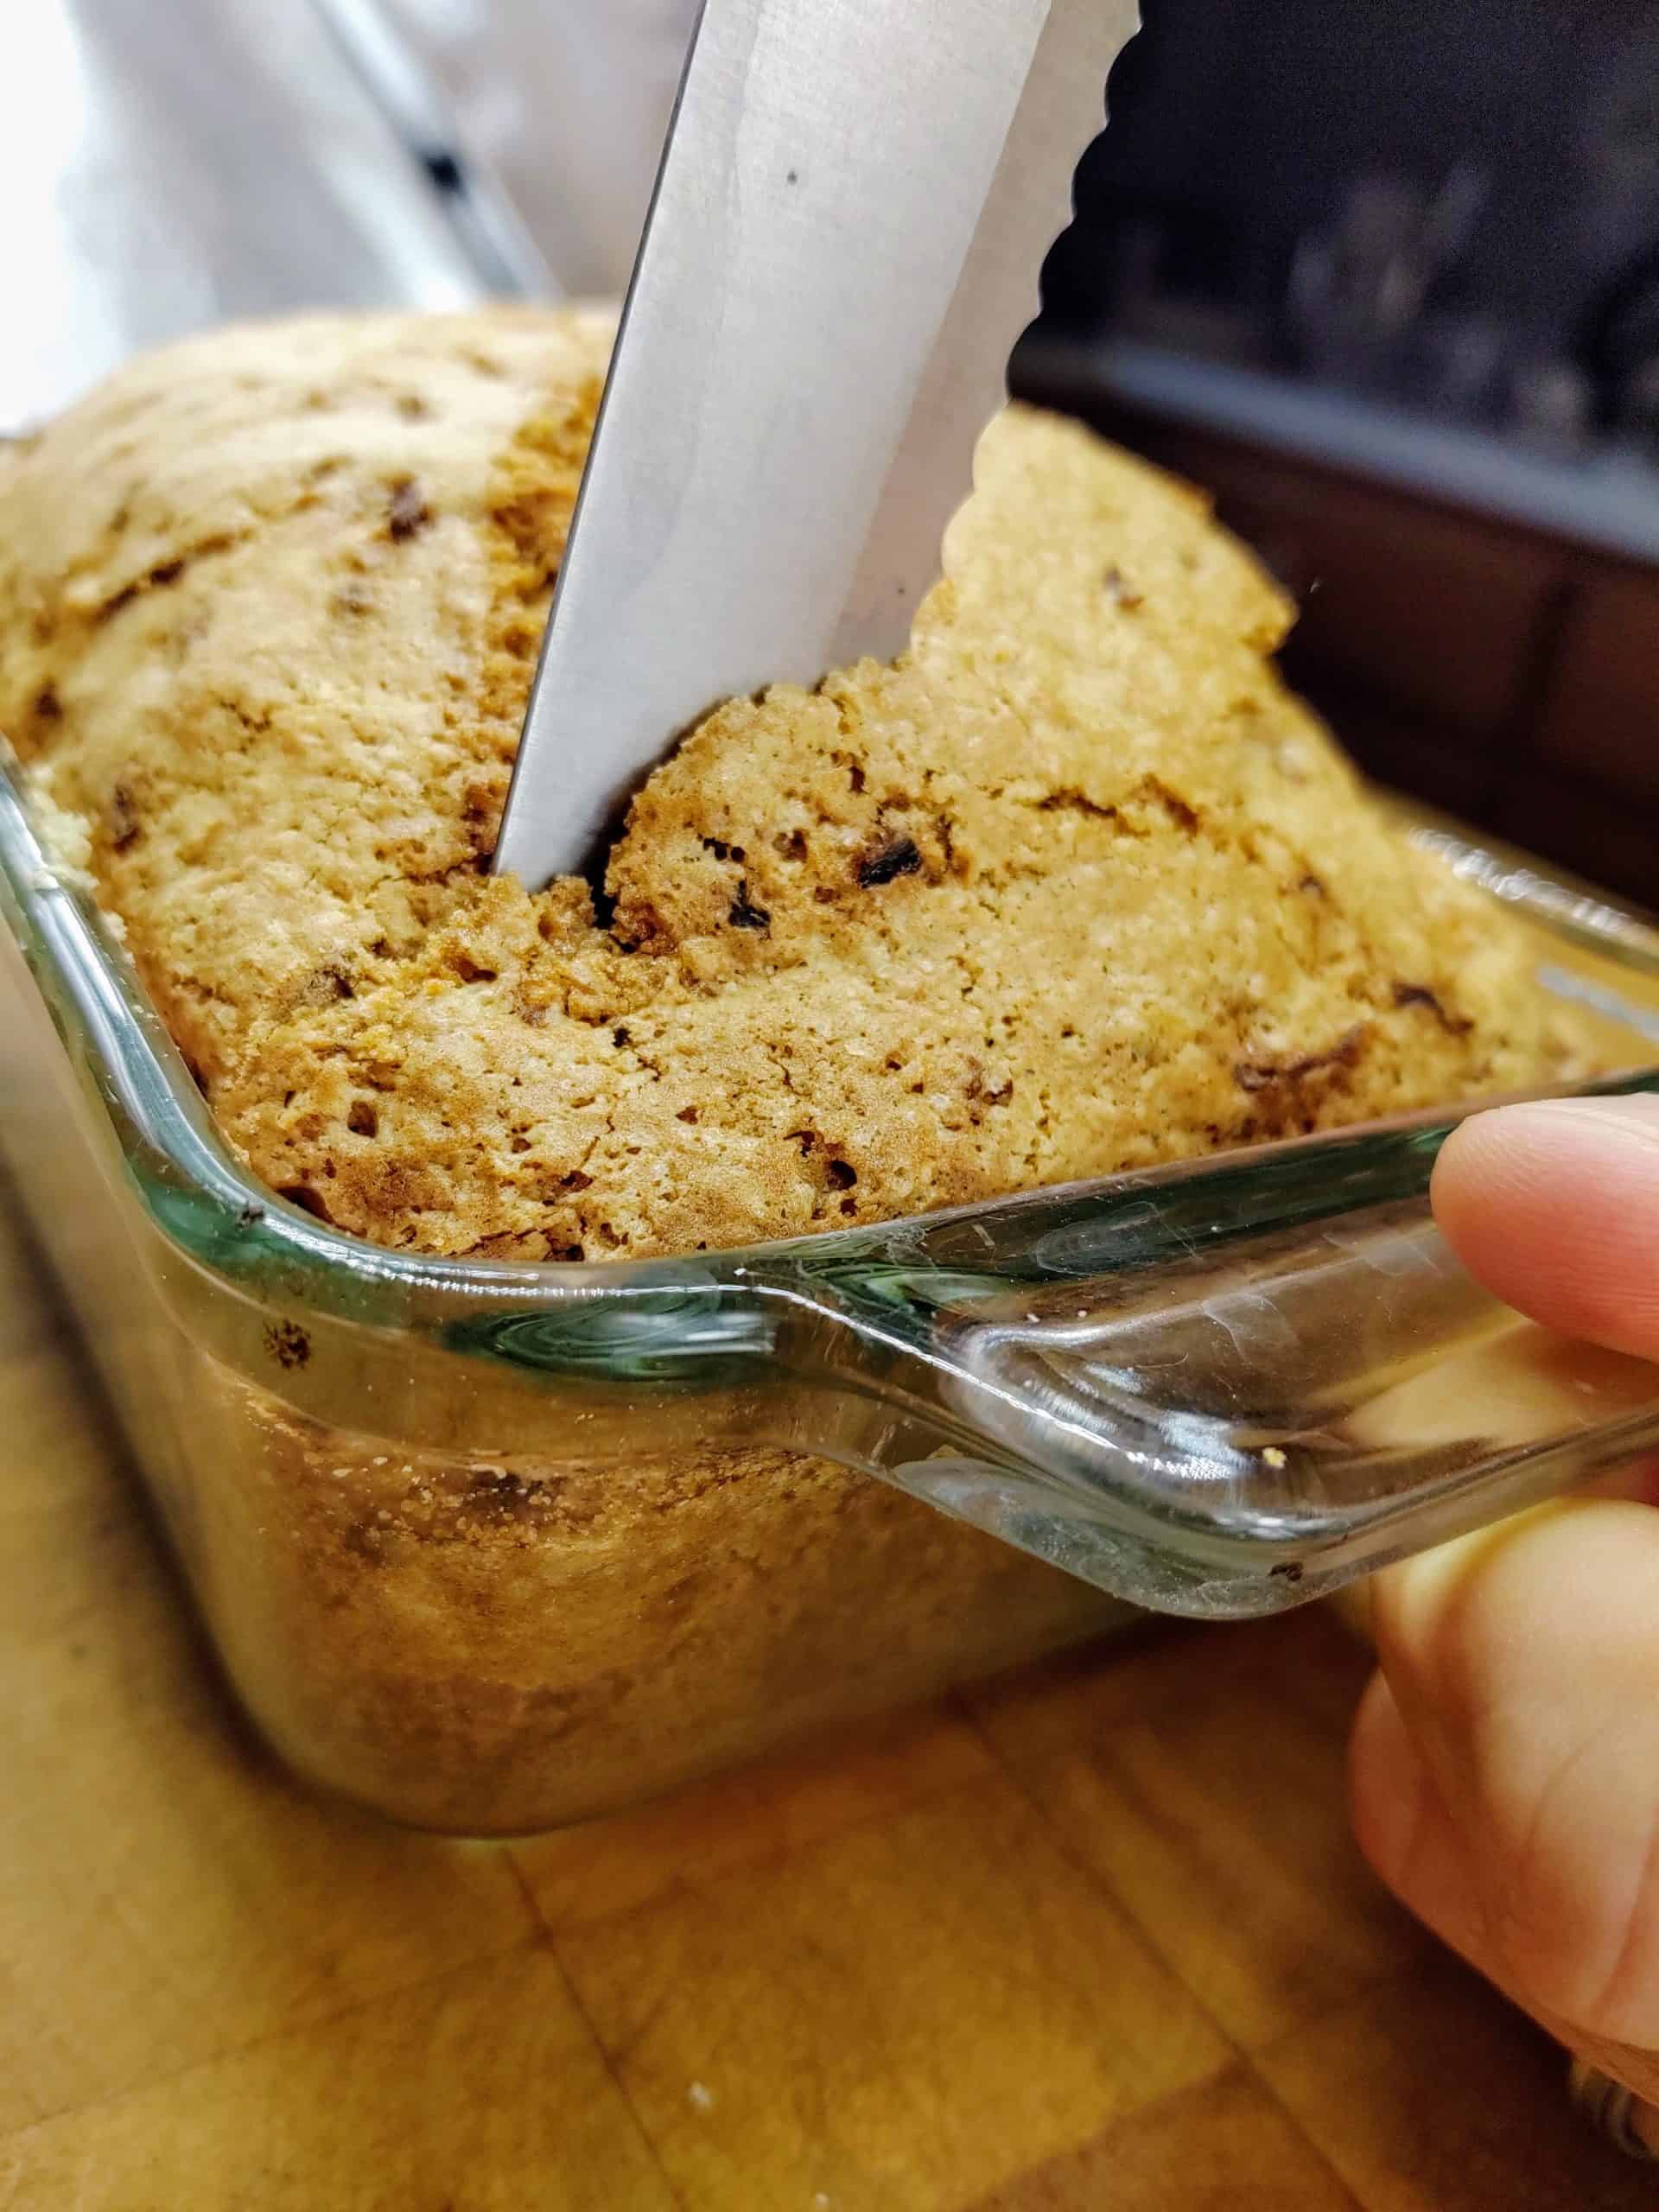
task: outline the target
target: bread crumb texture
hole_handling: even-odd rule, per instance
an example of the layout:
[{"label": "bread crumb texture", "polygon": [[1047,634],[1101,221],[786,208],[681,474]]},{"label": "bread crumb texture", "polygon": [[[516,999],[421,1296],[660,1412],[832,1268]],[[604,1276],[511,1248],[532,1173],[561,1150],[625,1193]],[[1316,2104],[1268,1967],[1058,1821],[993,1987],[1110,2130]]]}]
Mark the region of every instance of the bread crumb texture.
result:
[{"label": "bread crumb texture", "polygon": [[456,316],[321,317],[231,329],[139,360],[0,463],[0,710],[65,861],[91,874],[234,1147],[266,1182],[347,1231],[423,1253],[585,1259],[682,1253],[875,1220],[1555,1078],[1573,1068],[1573,1043],[1540,1002],[1523,936],[1375,815],[1350,767],[1274,671],[1289,606],[1196,494],[1067,423],[1014,410],[994,426],[909,658],[721,708],[653,775],[611,853],[602,913],[575,880],[535,896],[486,873],[612,340],[606,314],[498,309]]}]

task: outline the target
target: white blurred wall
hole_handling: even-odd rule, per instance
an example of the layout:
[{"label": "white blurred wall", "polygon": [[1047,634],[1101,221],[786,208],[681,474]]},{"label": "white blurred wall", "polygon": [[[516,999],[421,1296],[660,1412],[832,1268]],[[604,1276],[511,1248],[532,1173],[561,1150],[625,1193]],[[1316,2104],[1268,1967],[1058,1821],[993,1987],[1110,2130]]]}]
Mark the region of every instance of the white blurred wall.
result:
[{"label": "white blurred wall", "polygon": [[321,20],[302,0],[0,0],[0,85],[7,94],[0,154],[0,435],[14,432],[67,403],[135,351],[230,318],[311,306],[462,305],[478,295],[478,277],[386,120],[345,65]]},{"label": "white blurred wall", "polygon": [[[479,296],[480,278],[394,130],[308,0],[0,0],[0,82],[8,92],[0,172],[0,435],[16,431],[67,403],[134,351],[234,316],[316,306],[457,305]],[[446,95],[467,151],[504,179],[563,294],[620,295],[631,268],[699,0],[380,0],[385,13]]]},{"label": "white blurred wall", "polygon": [[501,177],[565,291],[579,295],[616,295],[624,288],[635,253],[683,60],[698,10],[697,0],[387,0],[388,12],[411,39],[448,96],[464,144]]}]

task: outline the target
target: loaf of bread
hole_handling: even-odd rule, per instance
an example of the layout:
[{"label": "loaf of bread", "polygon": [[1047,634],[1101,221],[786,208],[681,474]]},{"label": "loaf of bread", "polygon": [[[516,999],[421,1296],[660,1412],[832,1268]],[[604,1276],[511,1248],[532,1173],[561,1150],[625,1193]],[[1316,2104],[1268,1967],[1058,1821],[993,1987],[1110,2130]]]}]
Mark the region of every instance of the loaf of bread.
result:
[{"label": "loaf of bread", "polygon": [[[721,709],[681,745],[638,797],[597,901],[575,880],[535,896],[487,873],[522,713],[600,394],[612,327],[602,315],[497,311],[448,318],[322,318],[224,332],[140,362],[0,461],[0,712],[58,857],[94,885],[234,1147],[257,1176],[349,1232],[419,1253],[595,1259],[735,1246],[1138,1166],[1567,1074],[1580,1048],[1545,1009],[1522,933],[1392,832],[1272,665],[1290,610],[1194,494],[1065,423],[1015,411],[995,426],[909,658]],[[812,1455],[814,1403],[762,1370],[634,1407],[603,1433],[501,1361],[442,1366],[421,1338],[335,1342],[296,1366],[291,1319],[238,1354],[175,1320],[163,1296],[142,1307],[139,1368],[122,1367],[123,1328],[101,1332],[232,1678],[270,1739],[304,1772],[408,1822],[509,1834],[602,1811],[734,1759],[1005,1665],[1122,1617],[1099,1592],[846,1466]]]},{"label": "loaf of bread", "polygon": [[901,1215],[1554,1078],[1573,1066],[1573,1043],[1541,1002],[1520,935],[1382,821],[1331,742],[1274,671],[1290,607],[1194,493],[1069,423],[1014,410],[995,426],[908,658],[721,708],[683,742],[638,797],[596,901],[574,880],[535,896],[487,873],[520,720],[601,391],[612,325],[604,315],[499,309],[454,317],[322,317],[229,330],[141,360],[0,461],[0,712],[63,857],[92,878],[234,1147],[264,1180],[349,1232],[417,1252],[593,1260],[697,1251]]}]

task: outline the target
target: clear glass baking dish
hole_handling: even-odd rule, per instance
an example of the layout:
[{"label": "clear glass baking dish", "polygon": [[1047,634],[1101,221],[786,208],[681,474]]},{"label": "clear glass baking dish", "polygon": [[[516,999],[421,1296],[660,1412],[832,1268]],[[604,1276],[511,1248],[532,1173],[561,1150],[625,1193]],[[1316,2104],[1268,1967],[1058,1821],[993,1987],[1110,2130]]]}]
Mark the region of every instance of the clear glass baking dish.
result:
[{"label": "clear glass baking dish", "polygon": [[[1655,1433],[1649,1371],[1552,1344],[1478,1297],[1433,1240],[1421,1197],[1443,1120],[712,1262],[601,1270],[421,1263],[353,1243],[277,1202],[238,1169],[97,912],[50,873],[0,774],[0,1151],[75,1306],[235,1687],[270,1742],[307,1776],[408,1822],[479,1834],[555,1825],[1128,1618],[1135,1604],[1220,1615],[1282,1605],[1630,1451]],[[0,430],[21,427],[137,346],[226,316],[300,304],[448,303],[593,275],[588,245],[626,259],[627,213],[649,182],[648,124],[693,11],[689,0],[585,0],[550,48],[536,9],[456,11],[402,0],[386,20],[419,35],[359,81],[365,10],[343,1],[279,29],[257,0],[182,0],[161,20],[111,0],[44,0],[17,54],[30,124],[0,168],[30,219],[0,236],[10,296],[41,302],[0,365]],[[1659,940],[1645,924],[1520,868],[1459,849],[1453,857],[1550,922],[1554,985],[1601,995],[1616,1052],[1659,1058]],[[573,41],[586,53],[584,147],[546,168],[547,92]],[[480,149],[543,189],[526,239],[470,155]],[[423,65],[475,126],[464,152],[421,88]],[[536,96],[492,106],[509,79]]]},{"label": "clear glass baking dish", "polygon": [[[271,1745],[307,1777],[405,1822],[471,1834],[531,1831],[604,1810],[830,1724],[917,1697],[1094,1630],[1132,1605],[1217,1617],[1291,1605],[1659,1440],[1659,1370],[1558,1343],[1487,1300],[1453,1263],[1427,1218],[1426,1179],[1452,1116],[1431,1117],[760,1250],[639,1266],[506,1265],[410,1259],[337,1233],[275,1198],[237,1166],[97,907],[49,867],[10,775],[0,774],[0,1027],[10,1081],[0,1133],[23,1204],[73,1300],[234,1687]],[[1596,1004],[1634,1063],[1659,1039],[1659,932],[1567,887],[1456,846],[1450,855],[1541,917],[1541,983]]]}]

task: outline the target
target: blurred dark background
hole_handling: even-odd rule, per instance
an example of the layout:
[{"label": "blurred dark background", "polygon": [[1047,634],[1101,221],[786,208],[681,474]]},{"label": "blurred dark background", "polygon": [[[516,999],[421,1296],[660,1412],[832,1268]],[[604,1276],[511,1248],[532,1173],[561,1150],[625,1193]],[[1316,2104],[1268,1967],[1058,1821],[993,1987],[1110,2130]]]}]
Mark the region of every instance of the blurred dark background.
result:
[{"label": "blurred dark background", "polygon": [[1650,0],[1147,0],[1147,25],[1113,79],[1112,125],[1084,168],[1077,224],[1049,264],[1044,319],[1015,365],[1026,396],[1064,405],[1216,492],[1223,516],[1253,540],[1304,605],[1288,667],[1371,772],[1647,903],[1659,903],[1659,8]]}]

